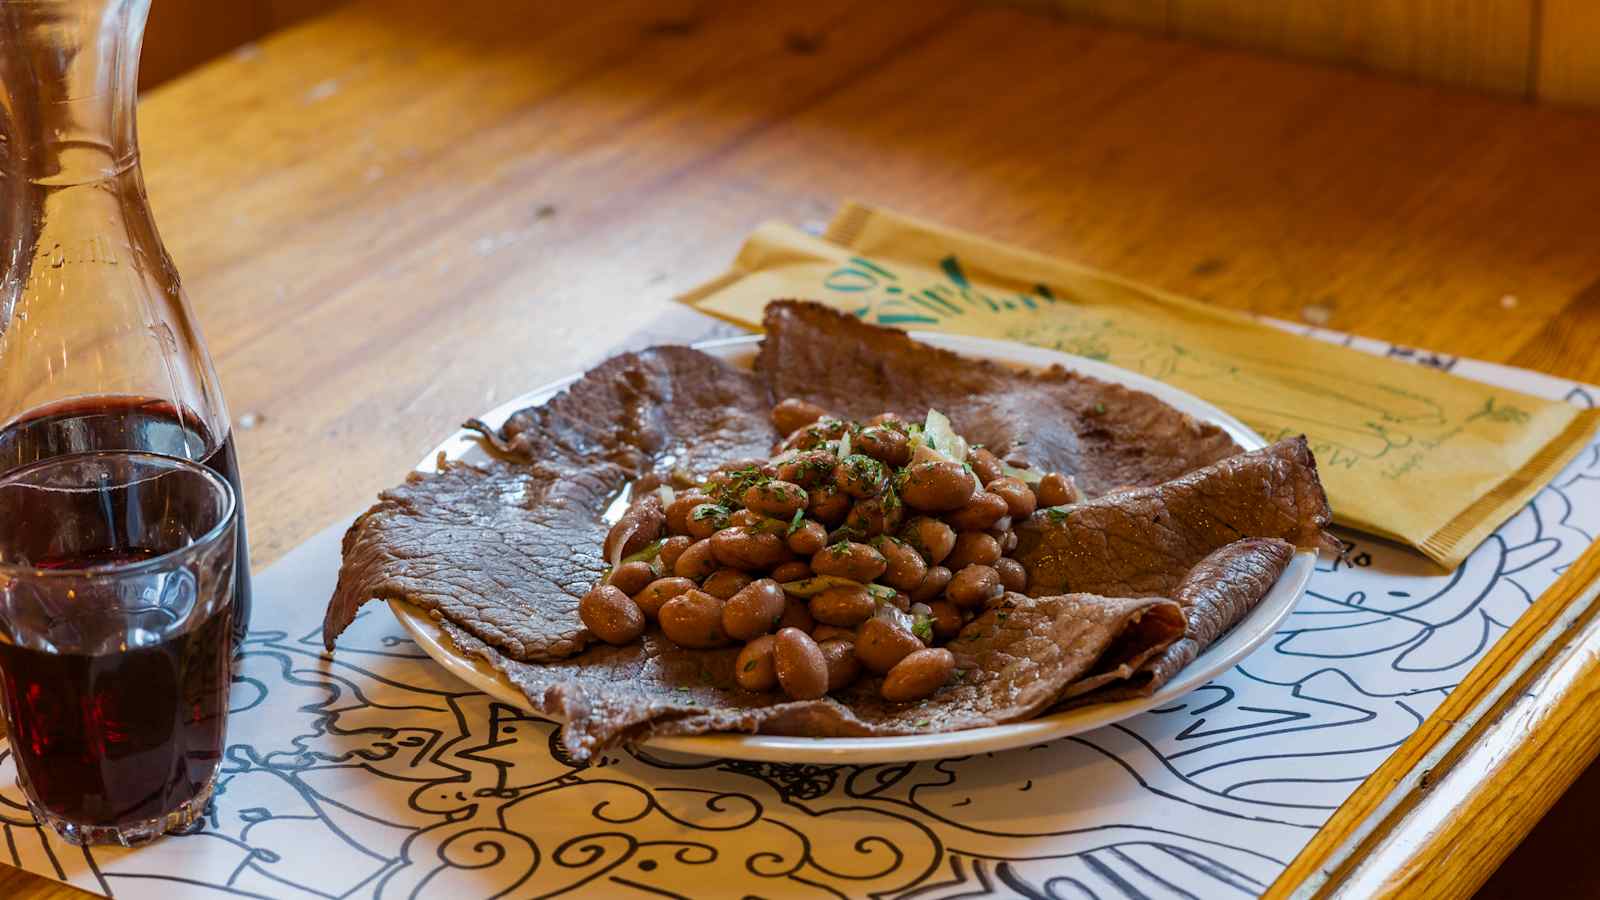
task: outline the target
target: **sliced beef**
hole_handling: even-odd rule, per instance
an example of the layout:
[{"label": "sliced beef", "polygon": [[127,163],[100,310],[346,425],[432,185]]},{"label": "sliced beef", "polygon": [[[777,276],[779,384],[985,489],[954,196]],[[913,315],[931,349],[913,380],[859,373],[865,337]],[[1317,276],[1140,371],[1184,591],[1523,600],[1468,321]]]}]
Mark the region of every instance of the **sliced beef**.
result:
[{"label": "sliced beef", "polygon": [[1076,682],[1065,692],[1064,697],[1082,696],[1083,701],[1102,702],[1151,695],[1250,612],[1262,600],[1286,568],[1295,551],[1293,544],[1274,538],[1239,540],[1211,553],[1191,570],[1172,596],[1184,613],[1186,625],[1184,636],[1157,653],[1147,653],[1137,659],[1130,653],[1113,666],[1100,665],[1094,675]]},{"label": "sliced beef", "polygon": [[[1100,697],[1129,683],[1141,690],[1182,666],[1251,607],[1276,577],[1289,547],[1321,543],[1330,513],[1303,437],[1244,455],[1220,430],[1194,421],[1149,396],[1059,370],[1034,375],[957,357],[811,304],[777,303],[771,306],[757,374],[740,372],[690,348],[664,347],[609,359],[542,406],[517,412],[497,431],[476,423],[495,457],[484,465],[445,464],[437,474],[414,474],[358,519],[345,537],[343,568],[323,626],[328,646],[370,598],[400,598],[430,611],[462,649],[490,661],[527,695],[534,709],[567,720],[562,740],[577,760],[624,739],[725,730],[812,735],[912,734],[970,728],[1031,717],[1073,691]],[[603,572],[604,509],[626,484],[702,475],[727,460],[763,456],[777,437],[767,419],[772,400],[791,396],[816,402],[838,414],[862,418],[889,409],[911,417],[941,408],[969,439],[1036,466],[1073,473],[1092,501],[1040,512],[1019,527],[1019,558],[1028,567],[1031,598],[1009,593],[951,642],[963,676],[925,701],[894,705],[878,698],[879,679],[867,678],[837,696],[802,703],[738,690],[732,672],[737,650],[683,650],[651,630],[629,647],[593,646],[575,611],[579,599]],[[659,529],[660,509],[642,508],[620,551]]]},{"label": "sliced beef", "polygon": [[660,347],[607,360],[543,406],[518,412],[499,432],[484,431],[499,456],[485,466],[447,465],[437,474],[412,474],[358,519],[344,538],[344,561],[322,630],[328,648],[368,599],[402,599],[454,623],[515,660],[555,659],[577,653],[590,639],[575,613],[578,600],[603,573],[604,509],[629,480],[684,469],[699,476],[726,460],[764,454],[776,436],[769,424],[763,386],[752,377],[692,348]]},{"label": "sliced beef", "polygon": [[1190,569],[1215,550],[1242,538],[1280,538],[1300,548],[1316,548],[1331,540],[1323,530],[1332,518],[1310,450],[1302,436],[1228,458],[1158,486],[1120,492],[1082,503],[1040,511],[1018,527],[1018,558],[1028,570],[1030,593],[1088,592],[1116,596],[1173,596]]},{"label": "sliced beef", "polygon": [[564,720],[563,747],[579,762],[615,743],[654,736],[734,731],[813,736],[876,736],[946,732],[1026,719],[1055,703],[1068,685],[1092,668],[1107,649],[1137,635],[1144,643],[1140,658],[1156,654],[1183,635],[1184,619],[1176,603],[1156,598],[1108,598],[1082,594],[1042,598],[1010,594],[968,625],[949,646],[956,655],[961,676],[926,700],[893,704],[877,696],[881,678],[866,678],[840,694],[812,701],[787,701],[778,693],[752,693],[733,686],[736,649],[697,651],[680,649],[653,631],[636,644],[623,647],[598,646],[572,659],[535,666],[511,661],[447,621],[445,629],[463,650],[489,661],[526,694],[534,710]]},{"label": "sliced beef", "polygon": [[600,459],[618,464],[633,478],[655,469],[662,476],[679,467],[703,476],[718,464],[733,459],[766,455],[774,438],[764,384],[758,377],[689,347],[663,346],[613,357],[586,373],[549,402],[515,412],[498,432],[471,421],[503,454],[511,458],[569,468],[583,468]]},{"label": "sliced beef", "polygon": [[767,306],[764,322],[766,333],[755,368],[767,380],[773,402],[790,397],[811,401],[841,417],[862,418],[887,410],[918,420],[931,408],[948,414],[957,432],[1004,458],[1074,475],[1080,489],[1093,498],[1118,487],[1155,485],[1241,451],[1223,430],[1182,413],[1153,396],[1056,367],[1042,372],[1021,371],[961,356],[914,341],[901,331],[873,326],[819,304],[780,300]]},{"label": "sliced beef", "polygon": [[452,464],[436,475],[411,474],[404,485],[382,493],[378,503],[359,518],[345,536],[340,577],[325,617],[323,636],[329,647],[368,599],[401,599],[461,625],[516,659],[551,659],[571,655],[586,645],[589,636],[577,618],[577,601],[601,574],[604,565],[597,550],[607,531],[599,513],[627,475],[615,464],[600,464],[576,477],[566,477],[551,468],[496,461],[484,467]]}]

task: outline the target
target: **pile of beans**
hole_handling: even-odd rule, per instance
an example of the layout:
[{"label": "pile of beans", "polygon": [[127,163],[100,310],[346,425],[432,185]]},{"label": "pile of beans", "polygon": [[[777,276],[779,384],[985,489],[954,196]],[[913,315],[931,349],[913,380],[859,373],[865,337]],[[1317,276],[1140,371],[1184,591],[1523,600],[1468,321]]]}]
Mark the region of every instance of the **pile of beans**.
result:
[{"label": "pile of beans", "polygon": [[[585,626],[602,640],[619,646],[637,640],[653,620],[667,638],[688,649],[744,645],[734,666],[738,686],[753,691],[781,690],[793,699],[814,699],[849,686],[866,671],[883,676],[879,693],[890,702],[922,699],[940,688],[955,674],[956,658],[942,645],[1006,591],[1026,592],[1027,572],[1012,556],[1018,542],[1012,526],[1041,508],[1073,503],[1078,497],[1071,479],[1056,472],[1025,480],[980,446],[959,461],[933,447],[922,427],[886,413],[861,424],[834,418],[815,405],[790,399],[776,405],[771,418],[784,437],[771,459],[729,462],[693,488],[641,497],[613,528],[605,545],[646,546],[621,562],[583,598],[578,609]],[[640,503],[662,503],[666,521],[641,534]]]}]

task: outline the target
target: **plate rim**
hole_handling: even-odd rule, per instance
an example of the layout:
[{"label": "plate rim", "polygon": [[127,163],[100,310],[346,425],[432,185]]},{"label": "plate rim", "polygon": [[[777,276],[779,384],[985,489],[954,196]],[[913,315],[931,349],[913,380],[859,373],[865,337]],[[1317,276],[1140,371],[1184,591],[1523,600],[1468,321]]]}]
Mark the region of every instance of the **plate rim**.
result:
[{"label": "plate rim", "polygon": [[[1103,727],[1178,700],[1227,671],[1265,644],[1297,607],[1316,562],[1316,551],[1299,549],[1257,609],[1263,611],[1280,591],[1290,594],[1266,620],[1252,623],[1254,611],[1187,666],[1184,672],[1150,696],[1065,710],[1023,721],[928,735],[815,738],[745,733],[723,733],[649,738],[640,745],[649,750],[765,762],[839,764],[943,759],[1032,745]],[[1223,428],[1247,451],[1267,446],[1265,439],[1238,419],[1198,397],[1143,375],[1096,360],[1012,341],[915,330],[908,334],[918,341],[1001,363],[1038,368],[1050,363],[1151,394],[1177,408],[1198,407],[1207,415],[1189,414]],[[389,598],[386,605],[425,653],[458,679],[500,701],[531,712],[526,696],[489,663],[457,653],[448,646],[443,632],[430,614],[402,600]],[[543,403],[583,376],[580,372],[558,378],[496,406],[478,418],[496,428],[516,411]],[[413,471],[432,472],[441,453],[452,460],[479,446],[476,432],[459,429],[429,451]],[[761,335],[753,334],[699,341],[688,346],[726,360],[760,343]],[[1241,629],[1250,623],[1248,636],[1240,639]],[[1212,656],[1205,668],[1196,665]]]}]

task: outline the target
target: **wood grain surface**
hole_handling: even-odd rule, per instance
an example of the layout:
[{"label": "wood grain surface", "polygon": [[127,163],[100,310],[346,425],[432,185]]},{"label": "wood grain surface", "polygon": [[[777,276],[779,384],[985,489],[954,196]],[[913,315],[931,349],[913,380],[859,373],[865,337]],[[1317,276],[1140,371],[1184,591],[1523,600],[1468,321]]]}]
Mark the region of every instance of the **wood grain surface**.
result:
[{"label": "wood grain surface", "polygon": [[[297,27],[151,91],[140,110],[145,169],[154,210],[208,338],[236,423],[256,567],[264,566],[331,521],[362,508],[464,417],[601,358],[672,306],[669,298],[721,270],[750,229],[762,220],[822,221],[845,196],[884,204],[1232,307],[1600,381],[1600,240],[1600,117],[1037,17],[1019,10],[941,0],[803,3],[456,0],[445,15],[429,0],[366,0]],[[53,897],[70,893],[7,869],[0,896]],[[307,622],[320,615],[319,598],[305,598]]]},{"label": "wood grain surface", "polygon": [[1600,107],[1600,6],[1590,0],[1005,0],[1012,3],[1089,22],[1127,26],[1315,60],[1323,60],[1549,103]]},{"label": "wood grain surface", "polygon": [[1533,40],[1536,0],[1339,0],[1157,0],[1169,6],[1168,26],[1173,34],[1199,37],[1308,58],[1350,63],[1427,80],[1468,86],[1511,95],[1522,95],[1529,86],[1531,61],[1537,56]]},{"label": "wood grain surface", "polygon": [[332,8],[344,0],[231,0],[223,4],[212,0],[157,0],[152,4],[145,32],[140,69],[140,85],[143,90],[161,84],[201,63],[286,26]]}]

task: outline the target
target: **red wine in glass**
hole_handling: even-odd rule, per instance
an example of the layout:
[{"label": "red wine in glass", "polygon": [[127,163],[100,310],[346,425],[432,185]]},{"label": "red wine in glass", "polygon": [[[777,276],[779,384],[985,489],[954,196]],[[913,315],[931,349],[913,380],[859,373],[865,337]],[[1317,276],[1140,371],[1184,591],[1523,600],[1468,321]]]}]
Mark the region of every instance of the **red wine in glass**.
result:
[{"label": "red wine in glass", "polygon": [[248,631],[252,596],[241,488],[236,453],[231,431],[216,440],[207,432],[200,417],[162,400],[114,395],[84,398],[39,408],[0,432],[0,473],[52,456],[101,450],[137,450],[197,461],[221,475],[233,488],[238,503],[237,554],[231,641],[236,652]]},{"label": "red wine in glass", "polygon": [[120,451],[59,453],[0,474],[0,690],[19,783],[36,817],[70,842],[136,845],[196,822],[214,790],[224,747],[236,598],[236,503],[228,480],[204,464],[170,455]]},{"label": "red wine in glass", "polygon": [[[121,827],[156,818],[197,798],[207,789],[221,757],[228,705],[230,608],[224,607],[190,630],[150,646],[103,654],[53,653],[0,642],[5,700],[12,713],[10,745],[38,803],[62,819],[105,827]],[[74,568],[137,561],[144,554],[124,553],[119,561],[108,552],[91,559],[39,560],[38,568]]]}]

